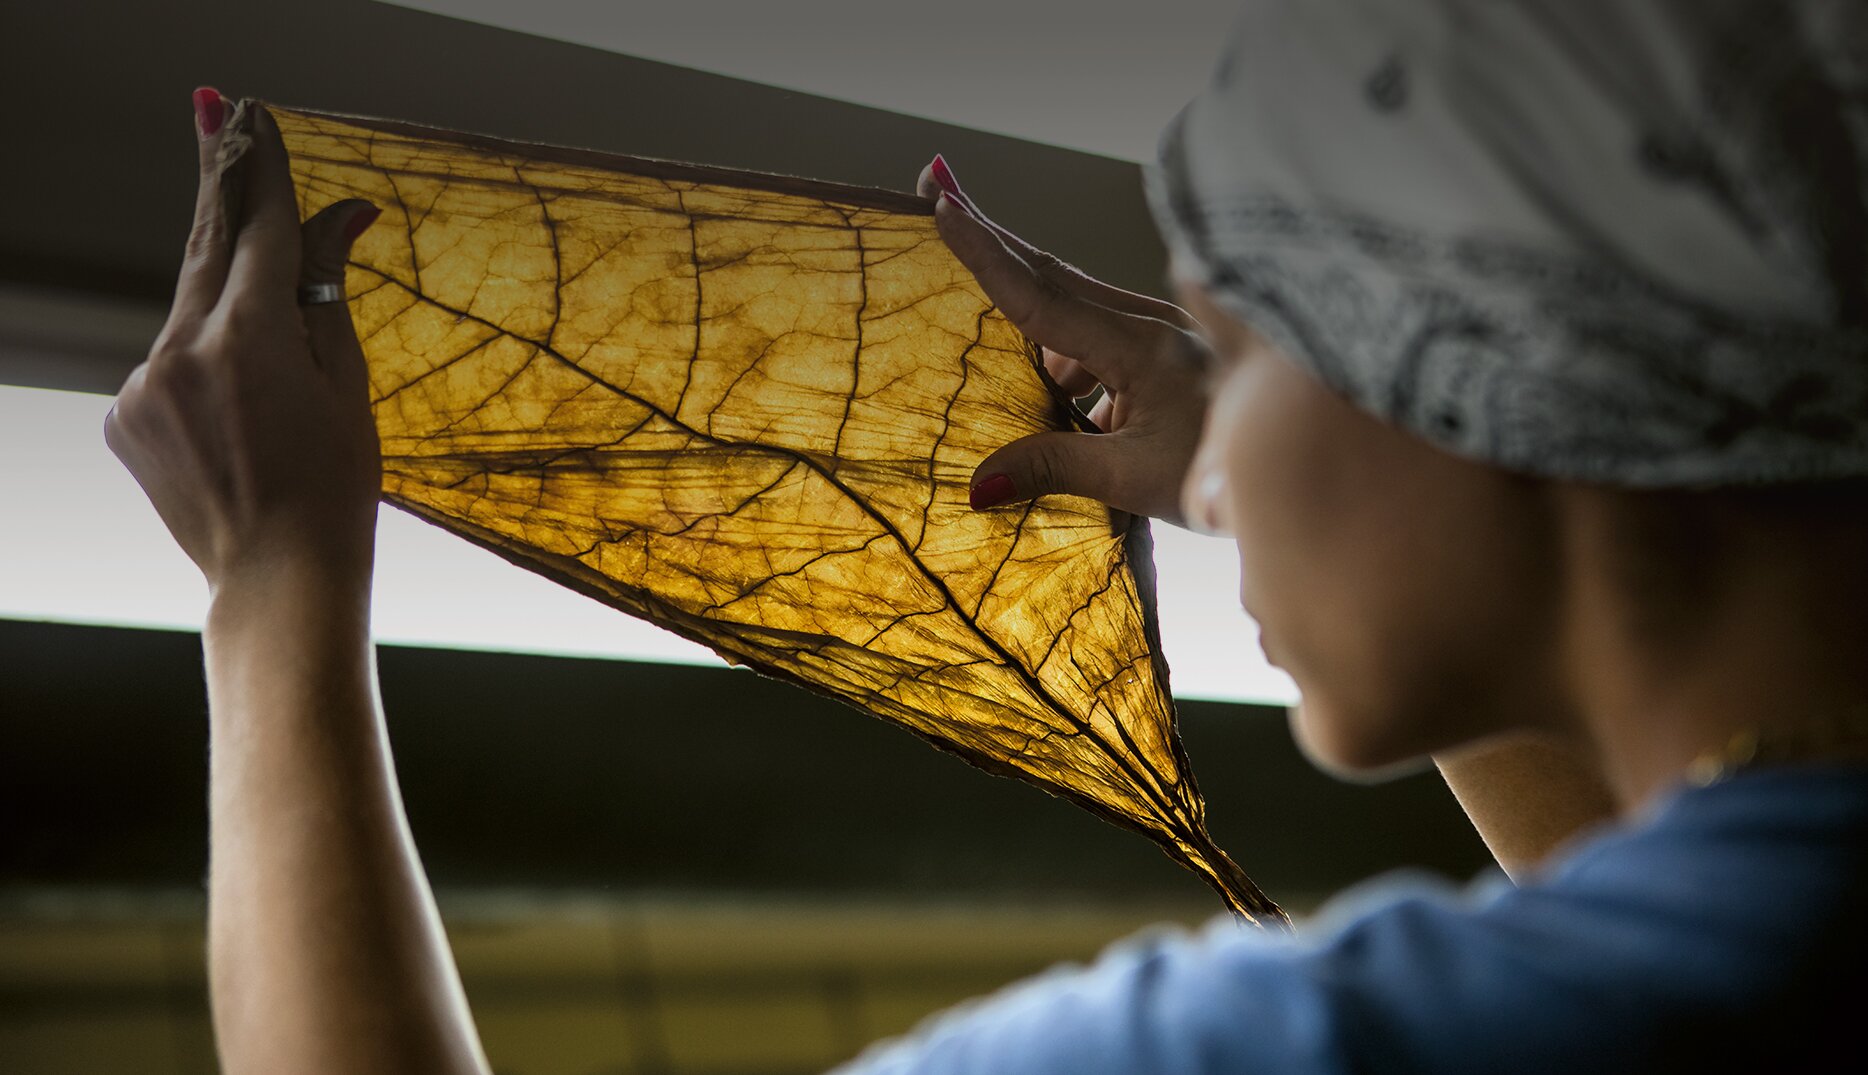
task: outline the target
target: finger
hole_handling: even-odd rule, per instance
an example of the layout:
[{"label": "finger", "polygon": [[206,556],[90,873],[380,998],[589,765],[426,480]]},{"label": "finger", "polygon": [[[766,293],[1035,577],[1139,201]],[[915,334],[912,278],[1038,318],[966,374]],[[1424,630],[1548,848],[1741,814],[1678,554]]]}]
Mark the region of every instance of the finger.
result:
[{"label": "finger", "polygon": [[1010,247],[1056,286],[1086,299],[1132,315],[1157,318],[1186,329],[1193,329],[1198,323],[1185,311],[1171,303],[1114,286],[1090,276],[1051,253],[1036,248],[1021,238],[986,219],[987,226],[993,229]]},{"label": "finger", "polygon": [[[301,226],[302,257],[298,284],[329,283],[343,284],[353,241],[381,214],[378,208],[365,200],[350,199],[327,206]],[[339,389],[347,395],[367,392],[367,370],[347,302],[316,303],[302,308],[314,358]]]},{"label": "finger", "polygon": [[195,90],[194,103],[199,175],[193,225],[189,234],[170,319],[200,321],[220,298],[228,269],[230,246],[224,209],[221,171],[218,156],[230,107],[219,92],[207,86]]},{"label": "finger", "polygon": [[966,212],[947,195],[936,206],[937,225],[945,242],[990,298],[1018,328],[1039,345],[1069,355],[1104,384],[1119,391],[1131,380],[1138,357],[1147,353],[1145,333],[1159,323],[1127,315],[1067,293],[1048,283],[1008,248],[999,237]]},{"label": "finger", "polygon": [[1046,370],[1060,389],[1073,398],[1080,398],[1092,394],[1100,385],[1099,381],[1075,359],[1047,349],[1042,357]]},{"label": "finger", "polygon": [[1127,313],[1165,320],[1184,329],[1197,328],[1193,318],[1179,307],[1171,303],[1114,286],[1097,280],[1052,254],[1035,247],[989,218],[959,186],[944,157],[937,155],[918,177],[917,192],[932,200],[944,192],[955,199],[962,208],[995,234],[1017,255],[1053,285],[1073,295]]},{"label": "finger", "polygon": [[246,108],[246,128],[252,140],[243,165],[243,207],[233,247],[224,299],[261,310],[292,305],[301,262],[301,236],[297,203],[287,154],[275,122],[263,105],[248,101]]},{"label": "finger", "polygon": [[1115,427],[1115,398],[1105,393],[1091,408],[1087,416],[1088,421],[1097,429],[1104,432],[1112,432]]},{"label": "finger", "polygon": [[1061,494],[1089,497],[1123,511],[1171,519],[1179,516],[1178,488],[1163,489],[1160,482],[1139,481],[1134,445],[1124,435],[1062,432],[1044,432],[1013,441],[986,458],[976,470],[970,496],[971,506],[980,510],[1026,501],[1043,495]]}]

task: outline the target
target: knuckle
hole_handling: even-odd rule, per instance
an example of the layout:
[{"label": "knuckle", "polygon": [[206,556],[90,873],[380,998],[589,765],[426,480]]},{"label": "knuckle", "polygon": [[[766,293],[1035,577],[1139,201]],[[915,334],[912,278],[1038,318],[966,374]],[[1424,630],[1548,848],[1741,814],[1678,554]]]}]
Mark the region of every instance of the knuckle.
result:
[{"label": "knuckle", "polygon": [[192,265],[197,265],[211,258],[223,244],[223,231],[218,212],[211,212],[196,222],[187,239],[184,252],[185,260]]},{"label": "knuckle", "polygon": [[1067,293],[1054,282],[1041,275],[1033,276],[1031,289],[1019,297],[1016,304],[1017,310],[1007,307],[1006,314],[1016,322],[1038,329],[1041,335],[1045,328],[1054,327],[1061,305],[1068,297]]},{"label": "knuckle", "polygon": [[234,301],[225,303],[218,309],[203,335],[210,344],[209,350],[217,354],[235,354],[263,333],[262,317],[246,302]]},{"label": "knuckle", "polygon": [[1082,275],[1077,269],[1056,255],[1046,251],[1034,251],[1032,255],[1033,267],[1047,278],[1063,275]]},{"label": "knuckle", "polygon": [[103,426],[104,437],[107,445],[120,456],[124,447],[129,443],[132,429],[145,422],[149,404],[147,382],[150,367],[145,363],[133,369],[118,393],[116,399],[106,416]]},{"label": "knuckle", "polygon": [[146,358],[146,364],[161,365],[181,360],[191,349],[195,333],[195,326],[182,324],[172,320],[166,324],[152,343]]},{"label": "knuckle", "polygon": [[189,397],[199,390],[202,379],[202,373],[192,351],[185,351],[174,359],[151,367],[144,381],[144,391],[156,396],[172,400]]},{"label": "knuckle", "polygon": [[113,411],[134,403],[144,390],[144,385],[152,364],[147,360],[133,368],[126,378],[118,393],[116,405]]},{"label": "knuckle", "polygon": [[1068,463],[1060,442],[1052,437],[1034,442],[1026,460],[1031,490],[1036,495],[1063,491],[1068,474]]}]

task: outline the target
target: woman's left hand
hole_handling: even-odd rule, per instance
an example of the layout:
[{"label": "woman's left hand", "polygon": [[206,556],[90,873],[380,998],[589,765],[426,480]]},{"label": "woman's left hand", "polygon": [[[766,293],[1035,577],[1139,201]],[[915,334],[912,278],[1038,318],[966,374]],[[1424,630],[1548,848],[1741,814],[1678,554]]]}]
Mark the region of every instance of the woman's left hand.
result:
[{"label": "woman's left hand", "polygon": [[203,572],[214,593],[241,580],[309,568],[325,579],[369,585],[381,467],[364,359],[344,301],[298,306],[299,284],[342,282],[351,242],[378,214],[367,201],[340,201],[300,225],[287,156],[273,118],[257,105],[246,126],[254,140],[242,161],[243,204],[237,221],[223,220],[223,180],[217,157],[234,108],[213,89],[196,92],[200,177],[196,212],[171,313],[146,360],[130,374],[104,427],[106,442],[138,481],[177,541]]},{"label": "woman's left hand", "polygon": [[978,510],[1057,493],[1095,498],[1115,508],[1179,523],[1183,521],[1182,487],[1199,441],[1209,398],[1204,370],[1212,352],[1199,323],[1181,307],[1095,280],[991,221],[960,188],[943,158],[937,157],[922,173],[916,189],[933,200],[939,235],[997,308],[1022,332],[1041,347],[1044,367],[1059,388],[1075,398],[1104,390],[1088,417],[1100,434],[1047,430],[999,447],[978,465],[971,488],[972,506]]}]

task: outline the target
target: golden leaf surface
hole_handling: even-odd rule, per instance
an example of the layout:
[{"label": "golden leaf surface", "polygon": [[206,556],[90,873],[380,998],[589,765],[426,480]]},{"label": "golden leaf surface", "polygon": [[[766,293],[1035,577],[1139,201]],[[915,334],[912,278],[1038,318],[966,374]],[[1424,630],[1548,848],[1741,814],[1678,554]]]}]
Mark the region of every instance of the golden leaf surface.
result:
[{"label": "golden leaf surface", "polygon": [[1011,511],[974,512],[967,505],[969,476],[990,450],[1029,433],[1072,427],[1072,412],[1042,377],[1035,347],[997,311],[936,234],[930,203],[908,195],[495,140],[397,123],[276,108],[304,215],[351,197],[382,206],[382,218],[355,244],[345,286],[367,360],[384,458],[384,499],[551,579],[715,649],[723,657],[860,707],[986,770],[1032,783],[1148,836],[1214,886],[1238,914],[1281,923],[1283,915],[1208,838],[1200,797],[1179,742],[1155,625],[1148,525],[1090,500],[1053,496]]}]

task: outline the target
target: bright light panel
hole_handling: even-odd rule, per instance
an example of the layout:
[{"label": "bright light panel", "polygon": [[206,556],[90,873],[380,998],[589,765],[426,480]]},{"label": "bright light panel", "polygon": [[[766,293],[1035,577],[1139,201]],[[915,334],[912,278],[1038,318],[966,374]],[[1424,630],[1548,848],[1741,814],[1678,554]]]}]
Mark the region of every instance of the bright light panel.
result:
[{"label": "bright light panel", "polygon": [[[0,523],[0,618],[74,623],[199,630],[206,610],[206,589],[200,574],[173,541],[136,483],[104,445],[101,430],[111,397],[0,385],[0,502],[20,514]],[[380,641],[413,645],[722,666],[711,651],[549,582],[403,512],[385,508],[379,518],[374,629]],[[1287,704],[1296,697],[1288,677],[1266,665],[1255,643],[1256,630],[1237,604],[1237,563],[1231,543],[1156,524],[1161,630],[1176,693],[1180,697]]]}]

